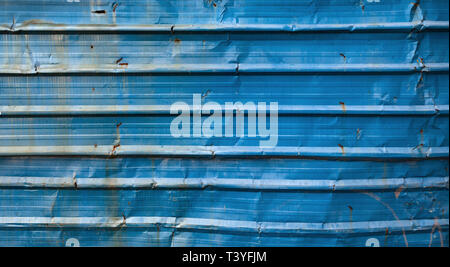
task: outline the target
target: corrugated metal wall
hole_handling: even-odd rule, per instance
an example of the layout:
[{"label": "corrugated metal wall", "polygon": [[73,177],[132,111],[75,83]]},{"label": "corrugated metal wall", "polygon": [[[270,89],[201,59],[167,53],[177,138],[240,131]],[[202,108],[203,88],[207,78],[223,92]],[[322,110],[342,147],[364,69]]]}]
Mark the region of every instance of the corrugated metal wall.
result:
[{"label": "corrugated metal wall", "polygon": [[[133,1],[75,0],[1,0],[0,9],[0,246],[366,246],[449,246],[449,208],[449,76],[449,5],[447,0],[425,1],[399,0],[351,0],[329,1],[307,0],[139,0]],[[170,134],[170,105],[178,101],[192,103],[193,94],[201,94],[202,101],[223,104],[227,101],[279,102],[278,147],[261,149],[255,137],[174,138]]]}]

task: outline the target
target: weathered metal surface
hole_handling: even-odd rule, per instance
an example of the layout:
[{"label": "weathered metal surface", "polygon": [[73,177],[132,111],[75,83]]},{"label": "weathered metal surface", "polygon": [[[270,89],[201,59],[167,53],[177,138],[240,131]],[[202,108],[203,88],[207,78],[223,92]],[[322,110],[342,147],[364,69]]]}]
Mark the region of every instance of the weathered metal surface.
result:
[{"label": "weathered metal surface", "polygon": [[[48,1],[3,0],[0,8],[0,246],[120,246],[363,246],[374,243],[383,246],[448,246],[449,204],[448,186],[449,124],[449,96],[448,1],[290,1],[286,0],[210,1],[206,0],[172,1]],[[173,137],[170,131],[172,103],[181,101],[192,103],[194,94],[199,94],[203,102],[278,102],[278,146],[269,148],[259,146],[259,139],[251,137]]]}]

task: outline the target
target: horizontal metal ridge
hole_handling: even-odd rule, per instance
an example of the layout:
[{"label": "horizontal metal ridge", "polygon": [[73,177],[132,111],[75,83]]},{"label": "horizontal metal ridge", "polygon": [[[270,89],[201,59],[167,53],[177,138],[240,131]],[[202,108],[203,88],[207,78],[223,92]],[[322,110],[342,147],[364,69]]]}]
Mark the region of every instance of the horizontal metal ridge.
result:
[{"label": "horizontal metal ridge", "polygon": [[30,177],[0,176],[0,188],[4,187],[27,188],[65,188],[88,189],[173,189],[181,188],[186,189],[203,189],[207,188],[226,189],[249,190],[293,190],[334,191],[357,190],[394,190],[399,188],[406,189],[441,188],[448,188],[449,177],[429,177],[423,178],[419,177],[403,178],[361,179],[328,180],[284,179],[243,179],[229,178],[225,179],[211,178],[88,178],[66,177]]},{"label": "horizontal metal ridge", "polygon": [[449,224],[449,219],[428,219],[406,220],[380,221],[329,222],[324,223],[306,222],[263,222],[232,220],[197,218],[159,217],[140,217],[136,216],[127,218],[123,217],[0,217],[0,228],[21,227],[73,227],[77,228],[96,227],[105,228],[128,227],[152,227],[159,226],[180,229],[189,229],[200,230],[205,229],[218,231],[223,230],[243,232],[268,233],[284,233],[315,232],[346,232],[351,231],[374,232],[385,232],[387,227],[391,231],[426,230],[430,229],[438,225],[443,228],[447,228]]},{"label": "horizontal metal ridge", "polygon": [[443,72],[449,72],[449,63],[445,63],[429,63],[425,66],[418,64],[412,64],[408,63],[404,64],[277,64],[276,67],[272,64],[175,64],[136,64],[128,63],[124,66],[113,64],[98,64],[97,66],[83,65],[76,67],[62,67],[56,64],[40,65],[39,68],[31,65],[27,68],[22,67],[18,68],[11,67],[0,69],[0,75],[17,74],[30,74],[47,73],[52,74],[75,73],[93,73],[97,74],[104,73],[229,73],[233,74],[240,73],[330,73],[377,72]]},{"label": "horizontal metal ridge", "polygon": [[345,31],[349,32],[358,31],[406,31],[445,30],[449,29],[449,21],[427,21],[423,21],[384,23],[367,23],[345,24],[232,24],[228,23],[220,24],[160,24],[138,25],[95,24],[90,24],[86,25],[82,24],[75,25],[59,24],[42,21],[35,21],[10,25],[0,25],[0,32],[41,31],[90,31],[119,32],[123,31],[127,32],[131,31],[146,32],[187,32],[192,31],[196,32],[203,31],[269,31],[292,32],[310,32],[333,31]]},{"label": "horizontal metal ridge", "polygon": [[[133,115],[137,115],[141,114],[152,115],[170,114],[170,105],[55,105],[51,106],[37,105],[32,105],[28,106],[0,106],[0,116],[44,116],[67,115],[112,115],[116,114]],[[344,110],[342,105],[280,105],[278,108],[278,114],[290,114],[294,115],[311,114],[321,114],[340,115],[344,114],[363,115],[420,115],[449,114],[449,105],[384,105],[346,105]]]},{"label": "horizontal metal ridge", "polygon": [[107,145],[89,146],[85,145],[83,146],[0,146],[0,156],[69,156],[114,156],[125,155],[166,156],[198,156],[202,157],[231,156],[276,156],[299,157],[337,157],[350,158],[354,157],[371,158],[424,158],[449,157],[449,147],[345,147],[345,150],[339,146],[333,147],[295,147],[281,146],[270,148],[251,146],[200,146],[158,145]]}]

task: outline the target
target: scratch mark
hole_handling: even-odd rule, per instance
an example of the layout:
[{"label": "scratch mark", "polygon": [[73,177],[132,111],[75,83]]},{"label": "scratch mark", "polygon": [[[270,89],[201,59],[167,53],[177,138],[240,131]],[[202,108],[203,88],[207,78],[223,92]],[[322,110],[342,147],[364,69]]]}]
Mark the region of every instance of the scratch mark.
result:
[{"label": "scratch mark", "polygon": [[361,138],[361,130],[358,128],[356,131],[356,136],[358,140]]},{"label": "scratch mark", "polygon": [[13,18],[12,25],[10,26],[10,30],[14,30],[16,24],[15,17],[14,15]]},{"label": "scratch mark", "polygon": [[[390,211],[394,218],[398,221],[400,221],[399,217],[397,215],[393,209],[386,203],[382,201],[380,197],[379,197],[374,194],[367,191],[355,190],[352,191],[357,192],[368,196],[374,199],[384,206]],[[402,231],[402,233],[405,245],[408,247],[408,243],[405,230],[404,227],[401,227]]]},{"label": "scratch mark", "polygon": [[203,99],[207,97],[211,91],[208,89],[204,94],[203,93],[201,98]]}]

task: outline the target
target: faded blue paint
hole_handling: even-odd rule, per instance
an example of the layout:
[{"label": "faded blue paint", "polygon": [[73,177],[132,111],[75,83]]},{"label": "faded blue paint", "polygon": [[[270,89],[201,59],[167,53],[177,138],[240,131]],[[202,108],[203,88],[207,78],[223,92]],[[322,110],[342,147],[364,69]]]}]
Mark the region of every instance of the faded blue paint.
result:
[{"label": "faded blue paint", "polygon": [[[5,0],[0,3],[0,240],[0,246],[63,246],[75,238],[83,246],[363,246],[375,237],[382,246],[449,246],[449,170],[449,96],[448,1],[388,1],[372,2],[356,0],[328,1],[258,0],[230,1],[109,1]],[[192,103],[192,94],[202,94],[204,102],[279,102],[279,146],[269,149],[260,147],[257,138],[173,138],[170,134],[170,105],[178,101]]]}]

